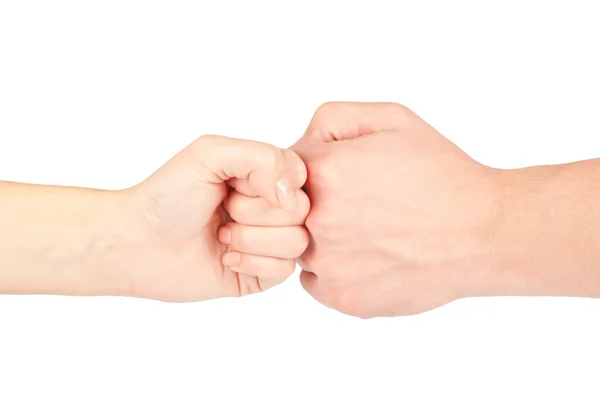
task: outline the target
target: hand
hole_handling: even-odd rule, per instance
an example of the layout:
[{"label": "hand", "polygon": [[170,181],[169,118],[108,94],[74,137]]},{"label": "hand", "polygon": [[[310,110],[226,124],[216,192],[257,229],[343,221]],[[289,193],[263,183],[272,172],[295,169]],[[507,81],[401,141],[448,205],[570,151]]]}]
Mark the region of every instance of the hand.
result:
[{"label": "hand", "polygon": [[308,180],[305,187],[313,205],[305,222],[311,237],[311,244],[299,261],[304,270],[301,275],[302,286],[321,303],[345,313],[365,318],[419,313],[468,295],[477,290],[475,277],[484,277],[489,266],[489,257],[498,193],[494,170],[477,163],[407,108],[396,104],[328,103],[317,110],[305,134],[292,148],[305,161],[308,171]]},{"label": "hand", "polygon": [[[295,153],[258,142],[215,136],[204,136],[192,143],[141,184],[125,191],[128,202],[127,217],[130,234],[127,272],[131,296],[178,302],[244,295],[259,292],[282,282],[294,271],[296,257],[304,251],[307,245],[307,235],[303,227],[279,221],[276,227],[248,227],[233,223],[222,204],[231,189],[228,184],[259,197],[253,200],[265,207],[263,218],[298,213],[296,191],[305,183],[306,171],[303,163]],[[251,220],[253,216],[243,213],[237,216]],[[236,251],[228,253],[228,247]]]}]

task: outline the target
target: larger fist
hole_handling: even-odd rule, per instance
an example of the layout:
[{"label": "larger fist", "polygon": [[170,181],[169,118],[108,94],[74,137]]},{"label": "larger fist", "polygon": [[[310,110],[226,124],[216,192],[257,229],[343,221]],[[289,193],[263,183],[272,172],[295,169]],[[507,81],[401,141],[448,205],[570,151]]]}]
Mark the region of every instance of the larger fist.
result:
[{"label": "larger fist", "polygon": [[312,242],[299,260],[303,269],[301,281],[305,289],[320,302],[348,314],[365,318],[419,313],[474,293],[478,277],[485,277],[498,195],[494,170],[476,162],[411,111],[401,105],[385,103],[327,103],[317,110],[304,136],[291,148],[303,158],[308,170],[308,180],[305,187],[311,200],[311,211],[306,221]]}]

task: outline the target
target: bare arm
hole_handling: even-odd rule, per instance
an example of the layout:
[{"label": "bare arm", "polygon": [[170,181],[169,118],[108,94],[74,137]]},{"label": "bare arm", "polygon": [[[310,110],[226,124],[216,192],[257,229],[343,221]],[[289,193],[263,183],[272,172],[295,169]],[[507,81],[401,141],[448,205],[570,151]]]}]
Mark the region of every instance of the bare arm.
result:
[{"label": "bare arm", "polygon": [[496,233],[490,265],[491,269],[481,269],[476,287],[477,295],[522,295],[600,297],[600,159],[553,166],[541,166],[500,172],[502,195],[496,223]]},{"label": "bare arm", "polygon": [[512,170],[495,169],[477,162],[411,110],[397,103],[325,103],[316,111],[304,136],[292,147],[304,159],[309,173],[306,187],[311,197],[311,212],[306,222],[311,235],[311,246],[300,259],[302,285],[317,300],[342,312],[359,317],[394,316],[421,313],[464,297],[510,295],[600,297],[600,159],[553,166],[543,166]]},{"label": "bare arm", "polygon": [[119,227],[115,212],[118,208],[119,196],[112,192],[87,189],[34,185],[0,182],[0,293],[19,294],[29,293],[79,295],[102,295],[119,293],[118,262],[121,257],[118,247],[120,234],[115,227]]},{"label": "bare arm", "polygon": [[[235,297],[262,291],[284,281],[295,271],[295,260],[306,248],[308,236],[302,224],[309,210],[309,201],[295,204],[306,178],[306,168],[298,155],[264,143],[206,134],[191,143],[140,184],[120,191],[109,191],[0,182],[0,293],[19,294],[108,295],[130,296],[173,302],[192,302],[224,297]],[[257,227],[232,220],[223,209],[229,185],[252,190],[255,195],[227,202],[233,216],[242,221],[270,225]]]}]

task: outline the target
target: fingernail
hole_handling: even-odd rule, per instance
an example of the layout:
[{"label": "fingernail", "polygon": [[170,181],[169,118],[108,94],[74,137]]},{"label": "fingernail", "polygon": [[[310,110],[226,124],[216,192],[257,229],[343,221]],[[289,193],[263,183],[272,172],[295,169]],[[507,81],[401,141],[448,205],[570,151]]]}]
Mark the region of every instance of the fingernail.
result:
[{"label": "fingernail", "polygon": [[227,226],[224,226],[219,229],[218,236],[219,241],[224,244],[227,245],[231,244],[231,228]]},{"label": "fingernail", "polygon": [[223,255],[222,262],[224,266],[235,266],[239,264],[241,259],[241,255],[239,252],[231,251],[232,252],[228,252]]},{"label": "fingernail", "polygon": [[291,211],[295,209],[296,205],[296,199],[295,192],[288,180],[286,178],[282,178],[277,181],[276,186],[276,191],[278,200],[280,204],[284,210]]}]

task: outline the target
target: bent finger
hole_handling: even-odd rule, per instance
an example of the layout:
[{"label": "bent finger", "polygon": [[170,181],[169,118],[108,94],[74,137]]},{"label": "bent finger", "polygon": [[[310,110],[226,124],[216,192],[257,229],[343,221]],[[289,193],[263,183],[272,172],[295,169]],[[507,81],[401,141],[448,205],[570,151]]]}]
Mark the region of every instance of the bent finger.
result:
[{"label": "bent finger", "polygon": [[234,222],[230,222],[219,229],[218,236],[219,240],[233,250],[245,253],[263,256],[267,256],[284,259],[294,259],[302,254],[308,246],[308,233],[305,227],[299,226],[277,227],[257,227],[244,225]]},{"label": "bent finger", "polygon": [[243,225],[258,226],[281,227],[286,226],[303,225],[310,210],[310,202],[308,197],[303,190],[296,190],[296,207],[293,211],[289,211],[273,206],[263,198],[246,196],[235,191],[232,191],[223,203],[225,209],[234,221]]}]

